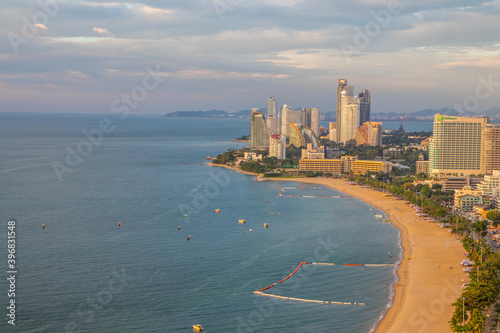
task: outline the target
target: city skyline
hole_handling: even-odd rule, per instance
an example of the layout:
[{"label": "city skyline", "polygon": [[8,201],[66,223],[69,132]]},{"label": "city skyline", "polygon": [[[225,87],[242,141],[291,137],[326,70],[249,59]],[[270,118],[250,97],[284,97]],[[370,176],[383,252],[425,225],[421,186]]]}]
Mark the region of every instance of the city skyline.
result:
[{"label": "city skyline", "polygon": [[109,113],[120,107],[128,107],[131,114],[163,114],[180,110],[222,109],[233,112],[245,109],[264,96],[279,96],[279,104],[312,105],[326,112],[336,111],[335,86],[339,77],[349,78],[349,83],[361,88],[370,87],[372,95],[372,112],[410,112],[430,108],[456,108],[479,113],[500,104],[500,71],[496,30],[500,9],[500,1],[486,1],[476,4],[452,0],[408,2],[369,0],[358,0],[351,3],[271,0],[227,2],[223,0],[198,2],[148,1],[130,3],[53,0],[42,6],[34,1],[1,4],[0,43],[0,85],[1,111],[24,112],[70,112]]}]

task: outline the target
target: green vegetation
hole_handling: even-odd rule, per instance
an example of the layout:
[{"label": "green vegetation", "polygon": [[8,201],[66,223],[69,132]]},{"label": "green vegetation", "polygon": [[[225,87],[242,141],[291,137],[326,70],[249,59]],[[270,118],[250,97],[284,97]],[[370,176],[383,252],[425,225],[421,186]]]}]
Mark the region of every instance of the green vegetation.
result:
[{"label": "green vegetation", "polygon": [[230,164],[234,164],[234,162],[236,159],[236,152],[232,149],[228,149],[228,151],[218,155],[212,162],[214,164],[224,164],[222,165]]},{"label": "green vegetation", "polygon": [[235,140],[237,141],[250,141],[251,137],[250,135],[246,135],[241,137],[240,137]]}]

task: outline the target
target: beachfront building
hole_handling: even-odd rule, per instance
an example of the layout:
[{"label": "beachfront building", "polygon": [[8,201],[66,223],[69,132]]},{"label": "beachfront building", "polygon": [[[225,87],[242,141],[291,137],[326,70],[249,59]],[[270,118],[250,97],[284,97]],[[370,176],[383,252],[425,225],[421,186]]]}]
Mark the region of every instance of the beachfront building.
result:
[{"label": "beachfront building", "polygon": [[369,172],[384,173],[388,173],[392,171],[392,163],[383,161],[373,161],[359,160],[355,157],[351,156],[344,156],[340,159],[325,159],[305,158],[300,160],[299,165],[299,170],[302,171],[325,172],[335,174],[341,174],[350,173],[358,175],[363,175]]},{"label": "beachfront building", "polygon": [[482,148],[481,171],[482,174],[490,175],[496,170],[500,170],[500,124],[486,124],[483,129]]},{"label": "beachfront building", "polygon": [[271,134],[270,138],[270,142],[269,155],[275,157],[279,160],[284,160],[286,157],[286,139],[285,135],[275,134]]},{"label": "beachfront building", "polygon": [[500,187],[499,187],[492,189],[491,204],[494,209],[500,209]]},{"label": "beachfront building", "polygon": [[488,118],[477,118],[455,117],[447,116],[436,114],[434,118],[433,133],[433,137],[430,143],[429,164],[429,174],[438,179],[446,178],[450,176],[460,176],[481,174],[482,148],[482,139],[483,127],[489,122]]},{"label": "beachfront building", "polygon": [[356,141],[357,145],[376,146],[382,146],[382,131],[383,131],[381,122],[371,122],[367,121],[362,124],[358,129],[357,127],[354,137]]},{"label": "beachfront building", "polygon": [[454,201],[454,207],[459,210],[463,212],[467,212],[472,211],[475,205],[479,205],[483,204],[483,198],[484,192],[475,190],[469,187],[465,187],[460,190],[455,190]]},{"label": "beachfront building", "polygon": [[352,162],[352,173],[356,175],[365,175],[370,172],[379,173],[388,173],[392,171],[393,166],[392,162],[380,161],[356,160]]},{"label": "beachfront building", "polygon": [[251,113],[251,148],[269,148],[269,135],[270,135],[267,124],[266,125],[266,120],[262,112],[258,108],[254,108]]}]

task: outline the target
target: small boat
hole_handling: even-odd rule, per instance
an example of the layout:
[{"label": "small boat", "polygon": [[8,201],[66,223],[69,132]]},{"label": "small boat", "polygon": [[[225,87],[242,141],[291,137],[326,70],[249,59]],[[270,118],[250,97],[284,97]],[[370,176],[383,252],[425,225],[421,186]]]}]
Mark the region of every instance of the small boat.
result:
[{"label": "small boat", "polygon": [[244,224],[247,222],[243,219],[239,219],[238,221],[240,224]]},{"label": "small boat", "polygon": [[191,238],[190,234],[189,236],[188,234],[187,240],[190,240]]},{"label": "small boat", "polygon": [[215,209],[216,214],[217,213],[220,213],[222,211],[219,209]]},{"label": "small boat", "polygon": [[188,216],[186,213],[184,216],[183,214],[183,218],[187,218]]},{"label": "small boat", "polygon": [[203,331],[203,327],[200,325],[193,325],[193,331],[198,332],[199,332]]},{"label": "small boat", "polygon": [[269,227],[269,224],[268,223],[264,223],[264,227],[267,228]]},{"label": "small boat", "polygon": [[45,224],[42,224],[41,227],[44,228],[45,228]]},{"label": "small boat", "polygon": [[382,220],[382,222],[389,222],[389,220]]},{"label": "small boat", "polygon": [[253,231],[250,227],[249,231],[252,232]]},{"label": "small boat", "polygon": [[383,216],[378,214],[374,216],[377,218],[382,218]]},{"label": "small boat", "polygon": [[181,228],[181,226],[178,226],[177,229],[180,230]]},{"label": "small boat", "polygon": [[122,224],[121,222],[118,222],[118,223],[119,228]]}]

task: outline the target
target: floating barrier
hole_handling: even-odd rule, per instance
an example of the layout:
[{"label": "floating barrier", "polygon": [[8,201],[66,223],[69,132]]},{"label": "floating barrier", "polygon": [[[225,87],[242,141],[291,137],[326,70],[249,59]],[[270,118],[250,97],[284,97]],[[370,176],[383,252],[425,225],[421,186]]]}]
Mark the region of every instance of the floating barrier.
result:
[{"label": "floating barrier", "polygon": [[[296,301],[316,303],[321,303],[343,305],[353,305],[364,306],[366,303],[352,302],[339,302],[329,301],[313,300],[297,298],[275,295],[271,294],[263,293],[263,291],[270,289],[284,282],[290,278],[299,271],[302,266],[308,264],[326,266],[335,266],[335,263],[328,263],[306,262],[301,262],[297,268],[291,273],[287,276],[278,282],[261,289],[253,292],[253,294],[257,295],[277,298]],[[394,264],[341,264],[344,266],[348,266],[363,267],[361,266],[370,267],[393,267],[396,265]]]},{"label": "floating barrier", "polygon": [[282,296],[255,291],[254,294],[256,295],[274,298],[287,300],[303,302],[312,303],[324,304],[343,305],[353,305],[364,306],[365,304],[366,303],[350,302],[326,301],[320,300],[314,300],[298,298]]}]

